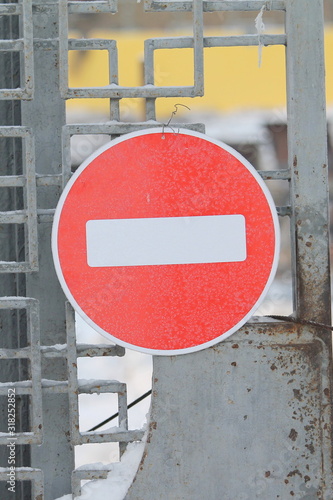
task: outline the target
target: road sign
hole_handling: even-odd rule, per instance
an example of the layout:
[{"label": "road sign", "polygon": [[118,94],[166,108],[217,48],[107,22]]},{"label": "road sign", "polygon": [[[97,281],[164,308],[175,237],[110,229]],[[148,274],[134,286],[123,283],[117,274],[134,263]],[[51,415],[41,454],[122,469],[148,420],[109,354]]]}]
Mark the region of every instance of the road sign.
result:
[{"label": "road sign", "polygon": [[55,214],[52,239],[52,246],[56,271],[65,293],[75,309],[94,329],[118,344],[153,354],[180,354],[197,351],[223,340],[240,328],[252,315],[263,299],[276,271],[279,245],[278,221],[274,203],[265,184],[252,166],[233,149],[202,134],[186,130],[151,129],[125,135],[109,143],[87,159],[75,173],[63,192]]}]

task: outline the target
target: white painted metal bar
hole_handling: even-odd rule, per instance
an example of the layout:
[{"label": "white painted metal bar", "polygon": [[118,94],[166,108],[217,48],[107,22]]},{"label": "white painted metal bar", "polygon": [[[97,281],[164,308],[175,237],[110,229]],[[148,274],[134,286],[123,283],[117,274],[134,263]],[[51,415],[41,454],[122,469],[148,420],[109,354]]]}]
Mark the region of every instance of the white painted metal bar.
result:
[{"label": "white painted metal bar", "polygon": [[14,52],[18,52],[23,50],[24,48],[24,44],[23,40],[0,40],[0,51]]},{"label": "white painted metal bar", "polygon": [[87,14],[92,13],[117,13],[117,6],[118,0],[87,0],[83,2],[75,0],[69,0],[68,5],[69,13],[83,13]]},{"label": "white painted metal bar", "polygon": [[22,4],[20,3],[10,3],[6,4],[4,3],[0,3],[0,15],[18,15],[22,14]]},{"label": "white painted metal bar", "polygon": [[204,49],[203,40],[203,0],[193,0],[193,47],[194,55],[193,53],[194,61],[194,96],[203,96],[204,92],[204,68],[203,53],[204,55],[203,47]]},{"label": "white painted metal bar", "polygon": [[[217,1],[203,1],[203,8],[204,12],[231,11],[259,11],[264,5],[269,10],[286,10],[286,0],[219,0]],[[144,6],[146,11],[161,11],[165,12],[168,11],[191,11],[193,8],[193,0],[145,0]]]}]

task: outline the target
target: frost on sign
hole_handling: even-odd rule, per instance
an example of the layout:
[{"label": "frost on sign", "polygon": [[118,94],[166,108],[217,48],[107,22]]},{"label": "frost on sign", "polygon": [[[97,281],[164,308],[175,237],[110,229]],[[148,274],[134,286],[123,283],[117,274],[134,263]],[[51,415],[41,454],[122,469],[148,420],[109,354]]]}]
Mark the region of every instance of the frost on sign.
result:
[{"label": "frost on sign", "polygon": [[181,130],[177,133],[160,129],[150,129],[123,136],[105,145],[83,163],[66,186],[56,211],[53,230],[53,251],[56,270],[63,289],[76,311],[98,332],[121,345],[154,354],[181,354],[206,348],[228,337],[245,323],[262,301],[276,271],[279,243],[279,232],[275,206],[264,183],[253,167],[230,147],[196,132]]}]

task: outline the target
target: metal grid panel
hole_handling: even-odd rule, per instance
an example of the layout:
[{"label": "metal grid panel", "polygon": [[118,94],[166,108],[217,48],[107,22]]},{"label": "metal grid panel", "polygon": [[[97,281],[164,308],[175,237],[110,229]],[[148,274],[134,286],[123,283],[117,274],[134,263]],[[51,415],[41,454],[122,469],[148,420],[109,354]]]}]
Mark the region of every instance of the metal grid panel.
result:
[{"label": "metal grid panel", "polygon": [[26,260],[23,262],[0,262],[0,273],[29,272],[38,271],[38,249],[37,226],[36,193],[35,159],[34,156],[34,143],[31,129],[24,127],[14,126],[12,127],[0,127],[0,138],[23,138],[24,149],[23,175],[0,176],[0,187],[23,187],[24,191],[24,199],[26,208],[22,210],[16,210],[5,212],[0,212],[0,224],[24,224],[26,229],[25,233],[26,253]]},{"label": "metal grid panel", "polygon": [[[16,444],[41,444],[43,437],[42,406],[41,361],[40,348],[39,315],[38,301],[32,298],[12,297],[0,298],[0,309],[13,310],[26,309],[28,318],[27,323],[28,343],[27,347],[12,349],[6,348],[0,349],[0,359],[28,359],[30,363],[31,380],[27,381],[9,382],[0,384],[0,395],[8,395],[8,389],[15,389],[15,395],[26,394],[31,396],[30,412],[31,424],[31,432],[21,432],[15,433]],[[9,439],[13,439],[13,434],[9,432],[5,432],[0,434],[0,444],[3,445],[7,444]]]},{"label": "metal grid panel", "polygon": [[[44,492],[43,473],[41,469],[34,468],[28,467],[17,467],[15,470],[15,481],[32,481],[32,500],[44,500]],[[11,469],[7,468],[1,468],[0,473],[0,481],[7,482]],[[9,496],[13,493],[9,492]]]},{"label": "metal grid panel", "polygon": [[22,88],[14,89],[0,89],[0,99],[10,100],[15,99],[32,99],[34,90],[34,70],[33,47],[33,34],[32,11],[32,0],[22,0],[22,2],[17,4],[0,4],[0,15],[18,15],[22,17],[23,37],[15,40],[0,40],[0,52],[19,52],[21,56],[20,60],[22,69],[21,77],[22,83]]},{"label": "metal grid panel", "polygon": [[[67,0],[59,0],[59,43],[60,65],[60,89],[62,97],[66,99],[71,98],[108,98],[112,99],[127,98],[147,98],[170,97],[193,97],[203,95],[203,21],[202,0],[196,0],[194,4],[193,13],[193,33],[192,42],[194,57],[194,82],[192,86],[169,86],[167,87],[157,86],[152,83],[147,83],[143,86],[131,87],[126,87],[118,85],[118,76],[115,77],[108,86],[101,88],[92,87],[88,88],[68,88],[68,49],[70,49],[68,38],[68,7]],[[149,76],[146,75],[146,80],[153,81],[153,52],[149,51],[151,45],[147,44],[146,47],[149,53],[145,54],[145,59],[148,63]],[[110,41],[110,47],[107,49],[110,51],[111,67],[112,61],[115,57],[116,46],[114,41]],[[97,49],[106,48],[98,46],[98,41],[91,40],[89,45],[83,50],[89,50],[90,47]],[[179,48],[183,48],[183,44],[187,45],[187,37],[177,38],[179,44]],[[111,74],[118,74],[114,72]]]},{"label": "metal grid panel", "polygon": [[[116,42],[113,40],[89,39],[85,40],[81,39],[80,40],[70,39],[68,41],[68,47],[63,47],[61,42],[61,47],[60,52],[61,56],[61,61],[64,61],[64,58],[68,56],[68,50],[108,50],[109,77],[109,84],[117,86],[117,74],[118,70],[117,65],[117,51]],[[64,70],[61,73],[61,88],[64,98],[70,98],[87,97],[91,98],[96,97],[110,97],[108,94],[108,90],[102,87],[86,89],[80,88],[72,88],[68,89],[68,62],[66,61],[63,66]],[[66,42],[66,38],[61,37],[61,41]]]},{"label": "metal grid panel", "polygon": [[[119,135],[149,128],[160,127],[162,123],[154,122],[156,123],[149,122],[135,123],[117,122],[115,121],[111,123],[98,123],[65,125],[62,130],[63,152],[62,170],[63,172],[63,185],[64,187],[72,175],[71,154],[71,146],[70,141],[72,136],[81,135],[107,135],[111,141],[111,136]],[[199,123],[195,124],[184,124],[176,123],[172,125],[177,131],[177,128],[185,128],[204,133],[204,125]]]},{"label": "metal grid panel", "polygon": [[[124,445],[129,442],[141,440],[143,436],[143,430],[128,430],[127,403],[127,395],[126,384],[117,381],[101,380],[92,381],[78,380],[77,375],[77,360],[75,330],[75,318],[73,308],[67,303],[66,313],[67,335],[67,346],[68,350],[67,354],[68,372],[68,391],[70,406],[70,428],[72,444],[77,445],[91,443],[118,442]],[[120,425],[118,429],[114,429],[110,432],[105,431],[97,432],[79,432],[79,413],[78,394],[93,394],[95,393],[114,393],[118,394],[118,403],[119,419]]]},{"label": "metal grid panel", "polygon": [[72,474],[72,489],[73,497],[75,498],[81,495],[81,480],[89,480],[106,479],[108,474],[111,469],[106,469],[97,471],[95,470],[91,470],[90,471],[88,467],[84,469],[81,468],[73,471]]}]

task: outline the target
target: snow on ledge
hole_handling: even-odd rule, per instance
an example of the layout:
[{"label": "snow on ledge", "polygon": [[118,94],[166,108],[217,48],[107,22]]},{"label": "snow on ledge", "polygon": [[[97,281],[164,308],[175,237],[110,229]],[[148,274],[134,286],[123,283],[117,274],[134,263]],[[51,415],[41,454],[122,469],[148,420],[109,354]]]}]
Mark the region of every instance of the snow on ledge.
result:
[{"label": "snow on ledge", "polygon": [[[114,463],[107,466],[99,464],[90,464],[77,469],[94,470],[110,470],[106,479],[94,480],[90,481],[83,485],[81,495],[74,499],[81,500],[104,500],[112,496],[112,500],[123,500],[125,497],[132,483],[137,471],[143,454],[145,444],[145,440],[138,442],[129,443],[125,452],[122,457],[121,462]],[[69,494],[55,500],[72,500],[72,495]]]}]

